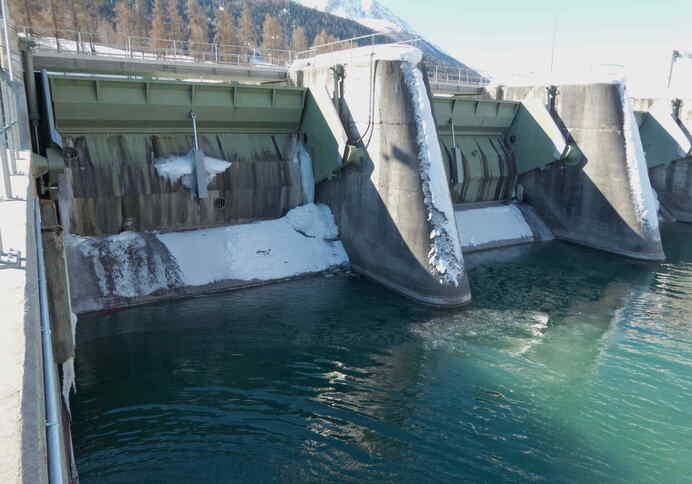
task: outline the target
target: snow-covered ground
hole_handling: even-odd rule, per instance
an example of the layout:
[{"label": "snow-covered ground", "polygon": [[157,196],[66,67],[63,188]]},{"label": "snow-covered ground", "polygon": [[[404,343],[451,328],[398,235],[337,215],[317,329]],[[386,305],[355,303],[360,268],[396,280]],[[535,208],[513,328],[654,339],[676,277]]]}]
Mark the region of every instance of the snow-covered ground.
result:
[{"label": "snow-covered ground", "polygon": [[348,258],[342,244],[338,239],[338,231],[331,211],[324,205],[307,204],[293,209],[283,218],[240,225],[175,233],[159,234],[158,237],[178,263],[184,285],[199,286],[225,280],[262,281],[285,278],[307,273],[314,273],[348,263]]},{"label": "snow-covered ground", "polygon": [[521,211],[516,205],[501,205],[497,206],[487,207],[473,209],[459,210],[455,212],[458,231],[464,251],[480,250],[507,244],[530,242],[534,241],[534,236]]},{"label": "snow-covered ground", "polygon": [[283,218],[240,225],[167,233],[146,233],[126,232],[106,237],[91,237],[69,236],[66,241],[69,257],[73,294],[80,300],[75,302],[76,312],[104,309],[106,302],[114,299],[135,299],[153,295],[165,295],[175,290],[227,282],[240,286],[260,281],[278,280],[326,270],[349,263],[343,244],[338,240],[338,231],[332,214],[327,206],[310,203],[290,210]]}]

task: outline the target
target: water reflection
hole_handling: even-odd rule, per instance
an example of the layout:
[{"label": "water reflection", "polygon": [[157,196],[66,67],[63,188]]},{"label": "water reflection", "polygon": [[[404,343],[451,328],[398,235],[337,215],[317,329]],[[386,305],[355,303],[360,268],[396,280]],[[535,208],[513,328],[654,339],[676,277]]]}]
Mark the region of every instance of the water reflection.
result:
[{"label": "water reflection", "polygon": [[[475,305],[463,311],[439,311],[417,306],[365,280],[321,278],[83,319],[78,331],[78,394],[73,404],[75,441],[82,482],[429,482],[546,480],[552,482],[584,482],[685,481],[692,473],[685,451],[692,445],[691,370],[689,315],[692,251],[675,249],[669,261],[659,267],[557,243],[524,248],[475,266],[471,275]],[[666,241],[673,244],[690,234],[673,229]]]}]

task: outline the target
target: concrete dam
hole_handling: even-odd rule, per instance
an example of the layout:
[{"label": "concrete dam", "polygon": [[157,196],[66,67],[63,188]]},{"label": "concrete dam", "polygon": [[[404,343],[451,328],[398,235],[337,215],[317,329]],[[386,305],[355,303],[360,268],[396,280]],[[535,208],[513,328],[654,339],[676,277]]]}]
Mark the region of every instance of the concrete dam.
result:
[{"label": "concrete dam", "polygon": [[[286,81],[249,84],[238,82],[189,82],[89,75],[65,75],[34,69],[31,49],[24,49],[25,84],[32,149],[29,162],[27,238],[42,255],[30,259],[39,273],[45,257],[46,301],[52,327],[53,360],[60,367],[63,422],[67,422],[75,352],[74,336],[78,315],[265,284],[332,271],[353,271],[419,303],[450,309],[473,303],[466,261],[488,250],[557,239],[645,262],[665,260],[658,221],[692,222],[692,100],[631,99],[622,82],[518,87],[496,86],[454,95],[432,92],[418,48],[393,44],[333,52],[294,61]],[[63,458],[69,462],[69,424],[63,428]]]}]

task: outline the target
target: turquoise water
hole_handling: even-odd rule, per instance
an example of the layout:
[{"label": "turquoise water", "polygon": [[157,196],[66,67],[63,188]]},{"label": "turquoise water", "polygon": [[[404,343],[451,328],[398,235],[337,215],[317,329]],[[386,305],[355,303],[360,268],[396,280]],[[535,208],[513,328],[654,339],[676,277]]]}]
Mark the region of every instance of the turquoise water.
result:
[{"label": "turquoise water", "polygon": [[517,249],[471,271],[474,305],[467,310],[443,311],[418,306],[364,279],[321,277],[244,291],[81,318],[78,333],[77,392],[72,400],[74,444],[82,483],[372,482],[654,482],[659,483],[692,482],[692,226],[668,226],[663,236],[669,261],[656,266],[560,243]]}]

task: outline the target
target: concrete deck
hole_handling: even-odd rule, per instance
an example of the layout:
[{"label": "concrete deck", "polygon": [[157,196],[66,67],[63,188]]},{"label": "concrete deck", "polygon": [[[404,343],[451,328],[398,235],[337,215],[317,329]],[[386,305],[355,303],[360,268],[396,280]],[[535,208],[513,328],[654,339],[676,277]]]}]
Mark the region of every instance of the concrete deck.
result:
[{"label": "concrete deck", "polygon": [[[14,250],[21,251],[22,256],[21,265],[6,264],[8,257],[0,256],[0,369],[0,472],[0,480],[3,484],[47,482],[44,399],[42,383],[42,369],[40,323],[38,311],[38,289],[33,238],[27,239],[27,230],[33,230],[33,219],[27,221],[27,175],[10,176],[16,200],[0,200],[0,228],[4,253]],[[23,174],[28,172],[27,155],[18,160],[18,168]]]}]

